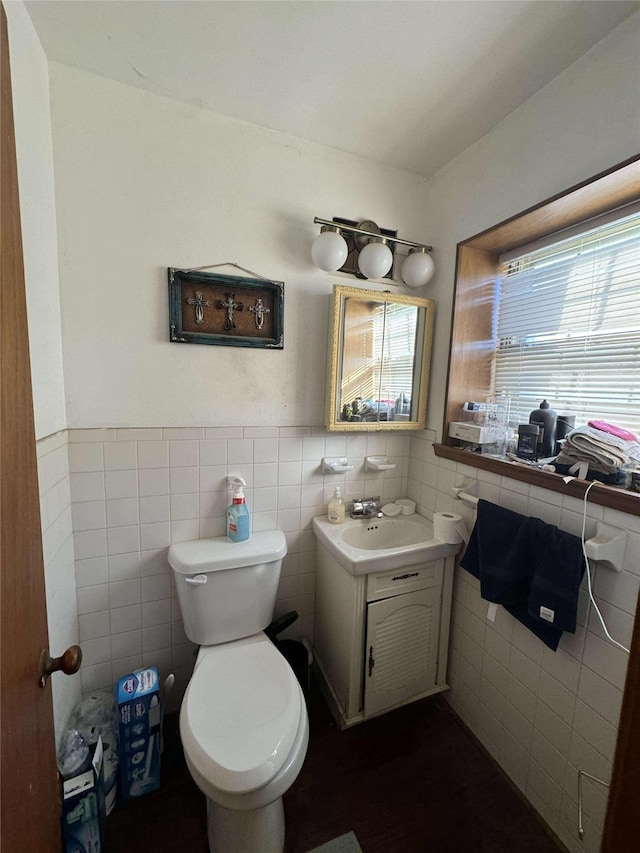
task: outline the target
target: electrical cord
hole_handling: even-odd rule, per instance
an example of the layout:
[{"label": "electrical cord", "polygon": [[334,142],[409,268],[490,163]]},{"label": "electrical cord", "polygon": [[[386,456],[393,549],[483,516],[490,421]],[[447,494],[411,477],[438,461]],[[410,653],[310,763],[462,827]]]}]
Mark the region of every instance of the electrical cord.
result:
[{"label": "electrical cord", "polygon": [[589,597],[591,602],[600,621],[604,632],[608,640],[614,645],[629,655],[630,650],[622,644],[617,641],[610,635],[603,617],[593,595],[590,567],[585,544],[585,536],[587,512],[587,501],[589,492],[598,482],[594,480],[590,484],[585,491],[583,498],[583,514],[581,538],[582,548],[586,569]]},{"label": "electrical cord", "polygon": [[[589,597],[598,616],[605,634],[609,641],[628,655],[630,650],[611,637],[599,608],[593,595],[589,560],[586,552],[585,537],[588,493],[599,482],[594,480],[590,484],[585,491],[583,498],[583,513],[581,541],[586,569]],[[606,787],[610,787],[610,783],[594,776],[581,769],[578,769],[578,839],[583,840],[585,833],[583,822],[583,776]]]}]

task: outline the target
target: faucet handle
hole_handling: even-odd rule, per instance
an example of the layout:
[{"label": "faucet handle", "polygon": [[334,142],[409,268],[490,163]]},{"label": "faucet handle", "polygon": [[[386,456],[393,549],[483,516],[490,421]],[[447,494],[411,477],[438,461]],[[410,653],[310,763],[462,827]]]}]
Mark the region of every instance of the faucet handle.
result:
[{"label": "faucet handle", "polygon": [[352,518],[363,517],[364,515],[364,504],[363,499],[357,498],[353,500],[350,515]]}]

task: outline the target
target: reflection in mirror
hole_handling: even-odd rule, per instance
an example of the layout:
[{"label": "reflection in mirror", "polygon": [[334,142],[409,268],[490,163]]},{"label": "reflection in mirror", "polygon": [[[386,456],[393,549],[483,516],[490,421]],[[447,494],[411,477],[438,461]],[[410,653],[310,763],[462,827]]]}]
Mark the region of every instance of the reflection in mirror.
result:
[{"label": "reflection in mirror", "polygon": [[335,285],[334,290],[334,308],[330,355],[327,428],[331,430],[401,429],[416,429],[424,427],[426,396],[434,301]]}]

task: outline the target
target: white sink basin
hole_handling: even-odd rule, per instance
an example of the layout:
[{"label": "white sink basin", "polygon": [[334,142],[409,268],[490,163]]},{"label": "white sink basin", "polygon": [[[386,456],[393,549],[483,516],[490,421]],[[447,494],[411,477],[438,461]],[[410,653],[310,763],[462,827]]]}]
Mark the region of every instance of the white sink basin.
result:
[{"label": "white sink basin", "polygon": [[456,554],[460,546],[444,543],[434,538],[431,521],[417,514],[411,516],[364,519],[347,519],[340,525],[329,523],[326,517],[318,516],[313,518],[313,529],[319,544],[326,549],[343,568],[354,575],[395,569]]}]

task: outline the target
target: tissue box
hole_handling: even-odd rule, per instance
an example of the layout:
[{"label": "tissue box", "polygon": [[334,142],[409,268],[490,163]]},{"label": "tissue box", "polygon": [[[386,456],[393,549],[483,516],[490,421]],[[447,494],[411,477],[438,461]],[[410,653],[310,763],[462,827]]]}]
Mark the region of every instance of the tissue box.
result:
[{"label": "tissue box", "polygon": [[120,795],[126,800],[136,798],[158,788],[160,783],[161,717],[159,676],[155,666],[146,669],[142,669],[120,679],[116,687],[119,727],[119,757]]},{"label": "tissue box", "polygon": [[62,783],[62,833],[65,853],[102,853],[104,842],[105,800],[103,774],[103,745],[100,736],[95,746],[90,769]]},{"label": "tissue box", "polygon": [[487,444],[493,444],[504,440],[506,436],[507,426],[491,425],[480,425],[469,422],[449,422],[449,436],[464,441],[480,445]]}]

